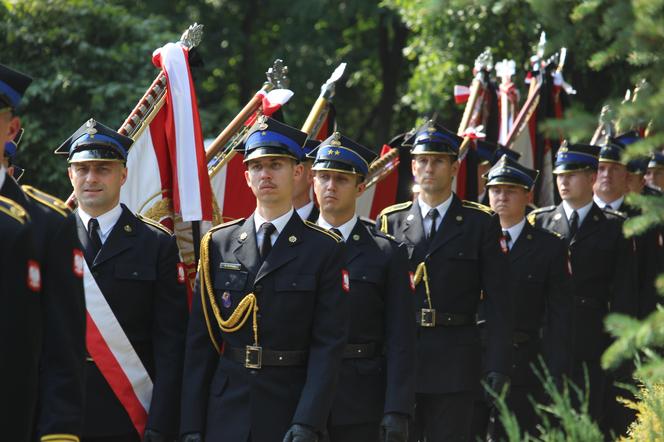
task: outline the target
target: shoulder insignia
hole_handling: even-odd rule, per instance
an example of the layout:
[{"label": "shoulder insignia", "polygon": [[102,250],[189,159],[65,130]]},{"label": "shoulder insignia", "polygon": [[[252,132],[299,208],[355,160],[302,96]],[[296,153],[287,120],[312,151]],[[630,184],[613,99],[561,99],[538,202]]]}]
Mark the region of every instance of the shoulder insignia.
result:
[{"label": "shoulder insignia", "polygon": [[209,229],[204,236],[209,238],[213,232],[214,232],[223,228],[233,226],[245,221],[245,218],[239,218],[227,222],[216,225]]},{"label": "shoulder insignia", "polygon": [[534,226],[536,221],[537,215],[543,213],[550,212],[556,209],[556,205],[550,205],[552,206],[547,206],[539,208],[533,210],[527,215],[527,219],[530,224]]},{"label": "shoulder insignia", "polygon": [[4,213],[17,221],[22,224],[24,224],[29,221],[29,217],[26,211],[17,203],[10,199],[0,196],[0,213]]},{"label": "shoulder insignia", "polygon": [[388,233],[386,233],[380,230],[376,230],[374,225],[374,229],[370,232],[374,235],[378,237],[382,237],[387,239],[393,241],[397,242],[395,237],[392,235]]},{"label": "shoulder insignia", "polygon": [[529,213],[531,214],[537,214],[541,213],[548,212],[555,210],[556,206],[554,205],[550,205],[552,206],[547,206],[535,209],[534,210]]},{"label": "shoulder insignia", "polygon": [[304,220],[304,224],[308,227],[323,233],[332,238],[338,243],[342,241],[342,238],[330,231],[321,227],[316,224],[306,220]]},{"label": "shoulder insignia", "polygon": [[558,239],[564,239],[563,235],[555,231],[546,229],[542,227],[536,226],[533,225],[533,230],[535,231],[543,234],[552,236]]},{"label": "shoulder insignia", "polygon": [[43,205],[47,206],[54,211],[65,217],[71,212],[71,209],[67,206],[65,202],[58,198],[29,185],[22,185],[21,188],[27,196]]},{"label": "shoulder insignia", "polygon": [[170,235],[170,236],[174,235],[172,231],[162,224],[152,219],[140,214],[136,214],[137,218],[145,223],[157,228]]},{"label": "shoulder insignia", "polygon": [[479,210],[492,216],[495,212],[488,206],[475,202],[466,200],[462,200],[462,203],[463,207]]},{"label": "shoulder insignia", "polygon": [[210,231],[215,231],[223,228],[232,226],[240,223],[245,221],[245,218],[239,218],[237,219],[236,219],[219,224],[211,228]]},{"label": "shoulder insignia", "polygon": [[369,227],[374,228],[375,226],[375,221],[367,217],[360,216],[359,219],[363,224]]},{"label": "shoulder insignia", "polygon": [[412,206],[413,202],[411,201],[406,201],[408,202],[401,203],[386,207],[380,212],[379,217],[382,216],[387,215],[391,213],[408,209]]},{"label": "shoulder insignia", "polygon": [[628,215],[624,212],[611,209],[607,208],[603,208],[605,209],[602,209],[605,213],[613,215],[618,217],[622,219],[627,219],[628,217]]}]

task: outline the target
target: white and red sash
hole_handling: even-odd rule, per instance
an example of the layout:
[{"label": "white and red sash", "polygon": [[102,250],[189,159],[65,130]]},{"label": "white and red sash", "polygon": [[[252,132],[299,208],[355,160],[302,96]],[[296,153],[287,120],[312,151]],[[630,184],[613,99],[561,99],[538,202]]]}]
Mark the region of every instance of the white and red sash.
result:
[{"label": "white and red sash", "polygon": [[147,421],[153,389],[153,382],[143,364],[118,321],[92,274],[86,261],[83,259],[84,269],[84,285],[87,314],[86,339],[87,350],[118,399],[127,412],[139,435],[143,435]]}]

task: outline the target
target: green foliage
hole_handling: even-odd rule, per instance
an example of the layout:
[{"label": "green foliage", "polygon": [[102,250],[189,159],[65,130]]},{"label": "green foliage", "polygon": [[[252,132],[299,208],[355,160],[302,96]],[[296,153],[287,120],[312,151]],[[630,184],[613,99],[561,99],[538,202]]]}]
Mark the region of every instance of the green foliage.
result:
[{"label": "green foliage", "polygon": [[[517,420],[510,410],[505,400],[505,394],[497,395],[493,392],[501,423],[504,429],[507,441],[514,442],[528,441],[549,442],[577,441],[582,442],[599,442],[605,440],[597,424],[593,422],[588,413],[588,403],[587,388],[581,388],[575,385],[567,379],[562,380],[562,388],[553,378],[540,357],[538,367],[532,366],[533,370],[544,387],[545,401],[539,404],[530,399],[541,422],[537,434],[524,433],[520,428]],[[586,385],[588,381],[586,373]]]},{"label": "green foliage", "polygon": [[24,0],[20,2],[0,2],[0,39],[3,43],[3,62],[32,76],[34,80],[24,99],[25,107],[19,112],[26,130],[16,162],[28,169],[24,182],[37,185],[63,197],[67,197],[70,187],[66,181],[65,160],[54,158],[53,150],[91,116],[113,127],[119,127],[157,73],[150,61],[152,50],[177,36],[171,32],[166,32],[158,19],[133,17],[125,8],[91,0],[63,1]]},{"label": "green foliage", "polygon": [[205,25],[203,41],[197,50],[204,61],[204,66],[192,69],[196,85],[203,130],[206,137],[215,137],[263,84],[266,72],[275,58],[282,58],[289,67],[290,87],[296,94],[284,111],[286,122],[298,128],[302,125],[319,93],[320,87],[340,61],[348,62],[347,73],[337,86],[338,125],[342,132],[376,149],[398,131],[409,129],[413,121],[412,111],[399,103],[409,71],[402,53],[407,31],[395,13],[372,2],[357,0],[340,2],[328,0],[313,1],[217,0],[201,1],[163,0],[34,0],[6,1],[0,2],[0,39],[4,44],[3,61],[33,76],[35,81],[26,98],[26,106],[22,113],[26,133],[17,162],[28,168],[24,181],[65,197],[69,190],[63,163],[50,154],[55,147],[91,116],[113,127],[119,127],[157,74],[150,61],[153,50],[177,38],[194,20]]}]

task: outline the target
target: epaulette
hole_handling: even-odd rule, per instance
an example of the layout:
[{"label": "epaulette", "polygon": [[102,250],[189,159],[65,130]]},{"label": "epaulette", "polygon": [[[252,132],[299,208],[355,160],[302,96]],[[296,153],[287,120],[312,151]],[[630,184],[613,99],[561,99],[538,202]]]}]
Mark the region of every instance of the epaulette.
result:
[{"label": "epaulette", "polygon": [[413,202],[411,201],[406,201],[408,202],[401,203],[386,207],[380,212],[379,217],[380,217],[399,211],[403,210],[408,209],[412,206]]},{"label": "epaulette", "polygon": [[375,227],[375,221],[367,217],[360,216],[359,219],[363,224],[369,227]]},{"label": "epaulette", "polygon": [[158,222],[140,214],[136,214],[137,218],[143,222],[159,229],[171,236],[174,235],[172,231],[162,224]]},{"label": "epaulette", "polygon": [[0,196],[0,212],[4,213],[17,221],[22,224],[24,224],[29,221],[29,217],[26,211],[17,203],[10,199]]},{"label": "epaulette", "polygon": [[395,237],[388,233],[386,233],[380,230],[375,229],[375,225],[372,231],[372,233],[376,236],[382,237],[390,240],[393,241],[397,242]]},{"label": "epaulette", "polygon": [[558,239],[564,239],[563,235],[555,231],[546,229],[538,226],[532,225],[533,229],[544,234],[550,235],[555,237]]},{"label": "epaulette", "polygon": [[535,209],[528,214],[527,217],[527,221],[533,226],[535,226],[536,218],[539,213],[549,212],[555,209],[557,207],[554,205],[550,205],[552,206],[548,206]]},{"label": "epaulette", "polygon": [[608,208],[602,208],[603,212],[616,216],[623,219],[627,219],[628,217],[628,215],[624,212],[623,212]]},{"label": "epaulette", "polygon": [[319,226],[316,224],[306,220],[304,220],[304,224],[309,227],[325,234],[332,238],[338,243],[342,241],[342,238],[336,234],[324,228]]},{"label": "epaulette", "polygon": [[44,205],[66,218],[71,213],[71,209],[67,206],[65,202],[54,196],[28,185],[22,185],[21,188],[27,196],[43,205]]},{"label": "epaulette", "polygon": [[227,227],[235,225],[245,221],[245,218],[239,218],[229,221],[225,222],[213,227],[213,228],[209,230],[216,230]]},{"label": "epaulette", "polygon": [[462,200],[462,206],[468,208],[479,210],[492,216],[495,212],[488,206],[475,202],[466,200]]}]

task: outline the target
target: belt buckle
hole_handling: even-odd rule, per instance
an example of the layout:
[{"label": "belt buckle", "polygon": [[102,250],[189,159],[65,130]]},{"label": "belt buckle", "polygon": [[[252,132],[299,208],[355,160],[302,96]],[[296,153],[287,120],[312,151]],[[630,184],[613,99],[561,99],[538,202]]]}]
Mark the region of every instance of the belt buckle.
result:
[{"label": "belt buckle", "polygon": [[245,348],[245,362],[244,367],[250,369],[262,369],[262,347],[260,346],[247,345]]},{"label": "belt buckle", "polygon": [[436,310],[432,309],[422,308],[421,311],[420,325],[423,327],[435,327],[436,323]]}]

